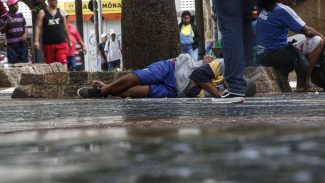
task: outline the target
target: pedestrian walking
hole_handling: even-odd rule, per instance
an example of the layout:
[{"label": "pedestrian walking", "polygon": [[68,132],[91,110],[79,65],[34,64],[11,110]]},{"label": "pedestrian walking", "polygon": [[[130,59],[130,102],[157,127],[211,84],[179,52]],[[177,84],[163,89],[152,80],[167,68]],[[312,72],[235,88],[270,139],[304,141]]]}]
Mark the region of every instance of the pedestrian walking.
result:
[{"label": "pedestrian walking", "polygon": [[105,46],[108,39],[107,36],[106,32],[105,34],[104,32],[101,36],[101,40],[102,42],[98,45],[97,54],[100,57],[101,61],[101,67],[102,71],[108,71],[108,66],[107,57],[105,53]]},{"label": "pedestrian walking", "polygon": [[104,49],[107,54],[107,58],[108,66],[109,70],[112,70],[116,68],[120,68],[121,60],[121,47],[120,42],[116,37],[116,33],[114,32],[113,31],[110,35],[110,39],[107,41]]},{"label": "pedestrian walking", "polygon": [[[69,71],[77,71],[77,67],[76,50],[76,46],[78,43],[81,47],[82,52],[86,55],[87,51],[83,41],[78,30],[74,25],[67,21],[67,25],[72,45],[69,49],[67,58],[68,66]],[[68,20],[68,15],[66,15],[66,20]]]},{"label": "pedestrian walking", "polygon": [[68,31],[66,20],[64,13],[61,9],[57,8],[57,0],[48,0],[48,7],[38,12],[35,31],[34,46],[38,50],[40,47],[39,40],[39,36],[42,31],[43,50],[45,62],[49,64],[55,62],[59,62],[65,65],[65,69],[67,72],[67,63],[68,47],[71,47],[72,45]]}]

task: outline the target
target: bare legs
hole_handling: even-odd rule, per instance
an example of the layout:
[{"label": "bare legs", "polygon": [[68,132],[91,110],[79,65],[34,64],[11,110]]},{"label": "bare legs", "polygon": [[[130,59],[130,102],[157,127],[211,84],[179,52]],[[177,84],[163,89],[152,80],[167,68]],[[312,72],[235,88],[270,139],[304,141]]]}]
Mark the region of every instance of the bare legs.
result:
[{"label": "bare legs", "polygon": [[107,85],[99,81],[94,81],[93,85],[95,86],[99,86],[100,88],[101,94],[104,96],[110,95],[117,96],[125,98],[127,97],[138,98],[143,98],[148,96],[150,89],[151,88],[147,85],[140,85],[140,83],[139,79],[136,75],[132,74],[128,74]]},{"label": "bare legs", "polygon": [[307,56],[309,63],[308,71],[306,80],[306,84],[310,87],[315,87],[316,85],[311,82],[311,76],[314,68],[316,64],[317,64],[322,53],[324,48],[324,41],[322,38],[319,43],[319,44],[316,49]]}]

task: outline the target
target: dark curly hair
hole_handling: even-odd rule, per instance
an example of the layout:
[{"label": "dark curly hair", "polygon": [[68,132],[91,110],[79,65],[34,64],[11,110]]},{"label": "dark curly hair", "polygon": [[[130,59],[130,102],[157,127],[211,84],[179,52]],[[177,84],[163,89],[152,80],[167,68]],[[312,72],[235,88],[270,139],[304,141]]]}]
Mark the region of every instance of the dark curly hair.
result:
[{"label": "dark curly hair", "polygon": [[187,16],[191,17],[191,15],[190,11],[183,11],[181,17],[184,18],[182,17]]}]

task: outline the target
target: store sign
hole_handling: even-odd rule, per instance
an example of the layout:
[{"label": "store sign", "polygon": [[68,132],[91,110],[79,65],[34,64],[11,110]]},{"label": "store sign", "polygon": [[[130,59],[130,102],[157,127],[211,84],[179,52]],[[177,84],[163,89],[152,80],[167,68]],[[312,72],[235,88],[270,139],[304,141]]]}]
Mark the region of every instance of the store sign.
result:
[{"label": "store sign", "polygon": [[[106,0],[102,1],[102,14],[119,13],[123,12],[122,11],[122,5],[121,0],[110,0],[108,1]],[[75,2],[65,2],[63,3],[58,3],[58,7],[65,10],[68,15],[75,15]],[[83,3],[82,1],[82,10],[84,15],[94,14],[93,13],[93,12],[88,9],[88,1],[84,1]]]}]

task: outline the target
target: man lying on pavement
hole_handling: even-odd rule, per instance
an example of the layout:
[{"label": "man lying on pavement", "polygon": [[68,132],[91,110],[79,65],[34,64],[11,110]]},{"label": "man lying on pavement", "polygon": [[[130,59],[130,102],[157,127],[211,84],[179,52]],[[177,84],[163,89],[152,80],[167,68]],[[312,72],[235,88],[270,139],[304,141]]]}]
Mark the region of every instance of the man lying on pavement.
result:
[{"label": "man lying on pavement", "polygon": [[129,97],[134,98],[161,98],[168,97],[172,98],[177,97],[220,97],[225,90],[225,83],[222,75],[223,63],[211,56],[207,56],[201,61],[195,61],[187,54],[180,54],[177,58],[173,59],[159,61],[152,64],[143,69],[135,70],[133,72],[126,75],[107,85],[100,81],[94,81],[92,87],[84,87],[79,89],[77,93],[80,97],[87,98],[104,98],[110,95],[125,98]]}]

